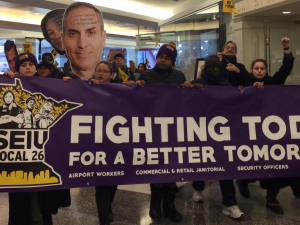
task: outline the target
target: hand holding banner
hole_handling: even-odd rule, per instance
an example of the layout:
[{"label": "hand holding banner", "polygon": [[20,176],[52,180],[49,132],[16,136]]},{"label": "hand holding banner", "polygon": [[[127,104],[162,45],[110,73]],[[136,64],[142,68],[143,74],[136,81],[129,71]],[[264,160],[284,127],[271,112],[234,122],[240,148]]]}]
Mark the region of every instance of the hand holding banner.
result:
[{"label": "hand holding banner", "polygon": [[[267,86],[263,89],[248,87],[241,91],[235,87],[219,87],[205,86],[201,89],[185,89],[170,85],[147,85],[142,88],[138,86],[130,87],[120,84],[109,84],[91,85],[87,82],[76,80],[65,82],[61,80],[30,77],[20,77],[15,80],[5,77],[0,77],[1,88],[0,115],[0,191],[46,190],[90,186],[148,183],[161,183],[178,181],[267,178],[300,176],[299,166],[300,124],[299,86]],[[15,94],[15,102],[9,100]],[[5,95],[12,95],[8,100]]]}]

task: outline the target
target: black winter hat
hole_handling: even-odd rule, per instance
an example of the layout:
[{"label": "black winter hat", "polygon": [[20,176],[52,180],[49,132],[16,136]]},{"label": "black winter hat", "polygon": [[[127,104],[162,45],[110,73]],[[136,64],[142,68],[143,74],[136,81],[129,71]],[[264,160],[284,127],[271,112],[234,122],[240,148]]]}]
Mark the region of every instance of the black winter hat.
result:
[{"label": "black winter hat", "polygon": [[123,54],[119,53],[118,53],[114,56],[114,60],[118,57],[120,57],[124,59],[124,58]]},{"label": "black winter hat", "polygon": [[51,71],[53,67],[53,65],[52,64],[45,61],[42,61],[42,62],[38,64],[38,69],[42,66],[46,67],[47,68]]},{"label": "black winter hat", "polygon": [[220,67],[221,67],[221,63],[219,57],[216,55],[212,55],[208,56],[205,60],[204,70],[205,69],[206,69],[214,65],[216,65]]},{"label": "black winter hat", "polygon": [[44,53],[42,56],[42,61],[46,61],[49,60],[53,61],[54,59],[52,54],[50,53]]}]

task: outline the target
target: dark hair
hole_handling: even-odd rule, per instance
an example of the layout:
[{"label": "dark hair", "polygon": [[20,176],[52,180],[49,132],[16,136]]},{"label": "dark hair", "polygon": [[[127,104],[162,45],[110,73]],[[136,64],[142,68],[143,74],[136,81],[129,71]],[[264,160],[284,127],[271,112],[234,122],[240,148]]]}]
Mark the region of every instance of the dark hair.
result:
[{"label": "dark hair", "polygon": [[268,64],[266,60],[262,59],[257,59],[253,61],[251,65],[251,70],[253,70],[254,66],[257,62],[261,62],[264,63],[264,64],[266,68],[267,71],[268,69]]},{"label": "dark hair", "polygon": [[6,104],[4,99],[7,94],[10,93],[11,93],[13,97],[13,101],[15,104],[15,95],[13,91],[9,89],[7,90],[3,93],[2,100],[3,98],[3,104]]},{"label": "dark hair", "polygon": [[14,41],[8,40],[4,43],[4,51],[6,52],[10,50],[12,48],[14,48],[16,55],[18,55],[17,49],[15,44]]},{"label": "dark hair", "polygon": [[109,68],[110,74],[113,74],[114,72],[113,67],[111,63],[107,61],[101,61],[98,63],[97,64],[95,68],[96,71],[96,69],[100,64],[104,64],[108,66]]},{"label": "dark hair", "polygon": [[68,13],[74,9],[82,7],[86,7],[94,10],[95,12],[98,16],[100,23],[100,27],[101,31],[105,29],[104,28],[103,16],[100,10],[98,9],[93,5],[89,3],[81,2],[76,2],[72,4],[68,6],[68,7],[65,11],[63,16],[62,25],[62,33],[65,34],[66,30],[66,21]]},{"label": "dark hair", "polygon": [[222,53],[224,51],[221,49],[220,48],[217,52],[217,53],[220,52]]},{"label": "dark hair", "polygon": [[[56,9],[51,11],[45,15],[41,22],[41,29],[43,33],[44,38],[54,47],[51,42],[51,40],[48,34],[46,26],[48,21],[53,21],[57,27],[61,27],[62,25],[62,20],[64,13],[65,10],[63,9]],[[64,51],[62,52],[55,48],[55,49],[60,55],[64,54]]]},{"label": "dark hair", "polygon": [[227,41],[223,47],[222,51],[224,51],[225,48],[228,44],[233,43],[231,44],[235,45],[235,50],[237,53],[237,47],[236,43],[232,41],[228,41],[228,43]]},{"label": "dark hair", "polygon": [[146,63],[139,63],[138,68],[139,66],[139,65],[143,65],[144,69],[147,70],[147,68],[145,64]]},{"label": "dark hair", "polygon": [[32,100],[33,101],[36,103],[36,98],[33,96],[31,96],[26,99],[26,104],[28,104],[28,102]]},{"label": "dark hair", "polygon": [[[118,57],[119,57],[123,58],[124,61],[124,56],[124,55],[120,53],[118,53],[114,56],[114,60]],[[132,61],[132,60],[131,59],[131,61]]]}]

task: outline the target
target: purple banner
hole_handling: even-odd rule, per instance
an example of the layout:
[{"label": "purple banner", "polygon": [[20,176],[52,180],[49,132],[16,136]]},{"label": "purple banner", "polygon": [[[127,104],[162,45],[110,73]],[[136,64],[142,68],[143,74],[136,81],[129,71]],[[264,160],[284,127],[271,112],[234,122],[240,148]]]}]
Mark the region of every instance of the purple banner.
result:
[{"label": "purple banner", "polygon": [[201,89],[185,89],[170,85],[147,85],[142,88],[137,86],[131,87],[121,84],[102,84],[95,86],[81,80],[73,80],[66,82],[56,79],[18,77],[14,79],[0,76],[0,191],[16,191],[47,190],[91,186],[148,183],[161,183],[181,181],[214,180],[244,178],[263,178],[300,176],[299,166],[300,112],[300,86],[267,86],[263,89],[248,87],[241,91],[236,87],[220,87],[206,86]]}]

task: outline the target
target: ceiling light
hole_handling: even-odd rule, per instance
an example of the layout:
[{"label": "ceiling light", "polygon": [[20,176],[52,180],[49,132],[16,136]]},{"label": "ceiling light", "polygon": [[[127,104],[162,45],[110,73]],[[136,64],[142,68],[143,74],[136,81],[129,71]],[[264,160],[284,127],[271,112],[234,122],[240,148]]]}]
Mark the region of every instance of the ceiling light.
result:
[{"label": "ceiling light", "polygon": [[[141,15],[150,17],[164,20],[165,19],[172,17],[174,15],[173,10],[162,9],[162,8],[150,6],[146,4],[131,1],[127,0],[114,0],[112,4],[112,1],[102,0],[87,0],[84,2],[86,2],[102,7],[118,10],[125,12]],[[74,0],[77,1],[83,1],[81,0]]]},{"label": "ceiling light", "polygon": [[292,12],[281,12],[284,14],[290,14]]},{"label": "ceiling light", "polygon": [[208,40],[203,41],[206,43],[208,43]]}]

